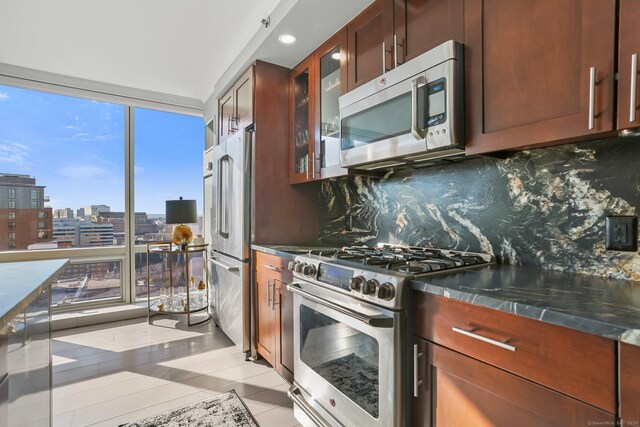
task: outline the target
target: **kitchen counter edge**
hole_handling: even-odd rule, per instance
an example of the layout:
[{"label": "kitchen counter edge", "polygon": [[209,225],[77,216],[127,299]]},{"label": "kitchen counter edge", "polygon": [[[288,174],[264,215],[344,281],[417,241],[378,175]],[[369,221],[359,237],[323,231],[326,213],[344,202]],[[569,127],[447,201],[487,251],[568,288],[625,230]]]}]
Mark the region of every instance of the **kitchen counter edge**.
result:
[{"label": "kitchen counter edge", "polygon": [[[13,262],[0,263],[0,295],[5,302],[0,305],[0,330],[4,329],[6,323],[12,319],[28,306],[43,289],[50,284],[53,279],[70,263],[69,259],[58,259],[54,260]],[[16,285],[20,285],[17,290],[13,289]]]}]

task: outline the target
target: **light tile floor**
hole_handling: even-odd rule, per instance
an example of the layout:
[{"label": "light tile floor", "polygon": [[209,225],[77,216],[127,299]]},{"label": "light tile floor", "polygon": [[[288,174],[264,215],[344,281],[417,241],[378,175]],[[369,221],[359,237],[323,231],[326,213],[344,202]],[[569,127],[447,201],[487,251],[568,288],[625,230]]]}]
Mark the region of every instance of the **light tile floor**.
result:
[{"label": "light tile floor", "polygon": [[289,427],[299,425],[293,416],[292,405],[287,396],[288,385],[265,361],[246,362],[242,353],[212,322],[188,329],[183,321],[155,317],[153,325],[148,325],[144,318],[53,332],[53,399],[54,427],[81,426],[116,426],[188,404],[204,400],[233,388],[241,397],[261,427]]}]

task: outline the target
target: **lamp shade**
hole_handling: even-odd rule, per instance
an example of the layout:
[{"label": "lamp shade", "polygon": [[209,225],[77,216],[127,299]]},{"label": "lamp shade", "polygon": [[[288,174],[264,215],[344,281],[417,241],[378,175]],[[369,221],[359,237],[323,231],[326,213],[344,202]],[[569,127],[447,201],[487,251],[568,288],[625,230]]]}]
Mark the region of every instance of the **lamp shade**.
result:
[{"label": "lamp shade", "polygon": [[183,200],[181,196],[179,200],[166,200],[166,224],[188,224],[197,222],[197,213],[196,200]]}]

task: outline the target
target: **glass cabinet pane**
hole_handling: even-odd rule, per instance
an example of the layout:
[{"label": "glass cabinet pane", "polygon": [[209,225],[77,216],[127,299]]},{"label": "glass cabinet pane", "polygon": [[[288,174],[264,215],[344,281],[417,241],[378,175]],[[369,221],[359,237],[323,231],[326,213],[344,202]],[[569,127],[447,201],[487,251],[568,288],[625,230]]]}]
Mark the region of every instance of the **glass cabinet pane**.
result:
[{"label": "glass cabinet pane", "polygon": [[296,174],[307,174],[309,163],[309,136],[310,132],[309,111],[309,70],[307,69],[294,78],[294,91],[295,95],[294,116],[294,170]]},{"label": "glass cabinet pane", "polygon": [[340,161],[339,118],[339,108],[338,99],[340,95],[340,87],[341,83],[340,74],[341,55],[340,50],[340,44],[320,59],[320,133],[321,137],[320,146],[321,167],[324,168],[335,165],[339,165]]}]

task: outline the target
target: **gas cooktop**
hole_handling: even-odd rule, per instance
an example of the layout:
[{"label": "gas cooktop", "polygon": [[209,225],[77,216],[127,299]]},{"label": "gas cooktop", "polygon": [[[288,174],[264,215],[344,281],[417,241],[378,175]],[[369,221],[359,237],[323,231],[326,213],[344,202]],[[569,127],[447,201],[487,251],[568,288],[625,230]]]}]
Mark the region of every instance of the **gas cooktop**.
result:
[{"label": "gas cooktop", "polygon": [[495,262],[494,256],[488,254],[410,246],[387,244],[379,244],[375,247],[359,246],[347,246],[340,249],[314,249],[303,255],[299,255],[287,265],[296,278],[304,280],[308,283],[350,296],[354,298],[397,310],[406,308],[406,296],[409,280],[439,274],[444,274],[462,269],[478,268]]},{"label": "gas cooktop", "polygon": [[410,246],[387,244],[379,244],[375,247],[361,246],[346,246],[338,250],[334,249],[314,250],[309,251],[308,255],[318,257],[326,262],[330,261],[340,264],[356,264],[361,267],[366,266],[405,273],[418,277],[422,274],[426,274],[443,270],[491,263],[495,262],[494,257],[488,254]]}]

